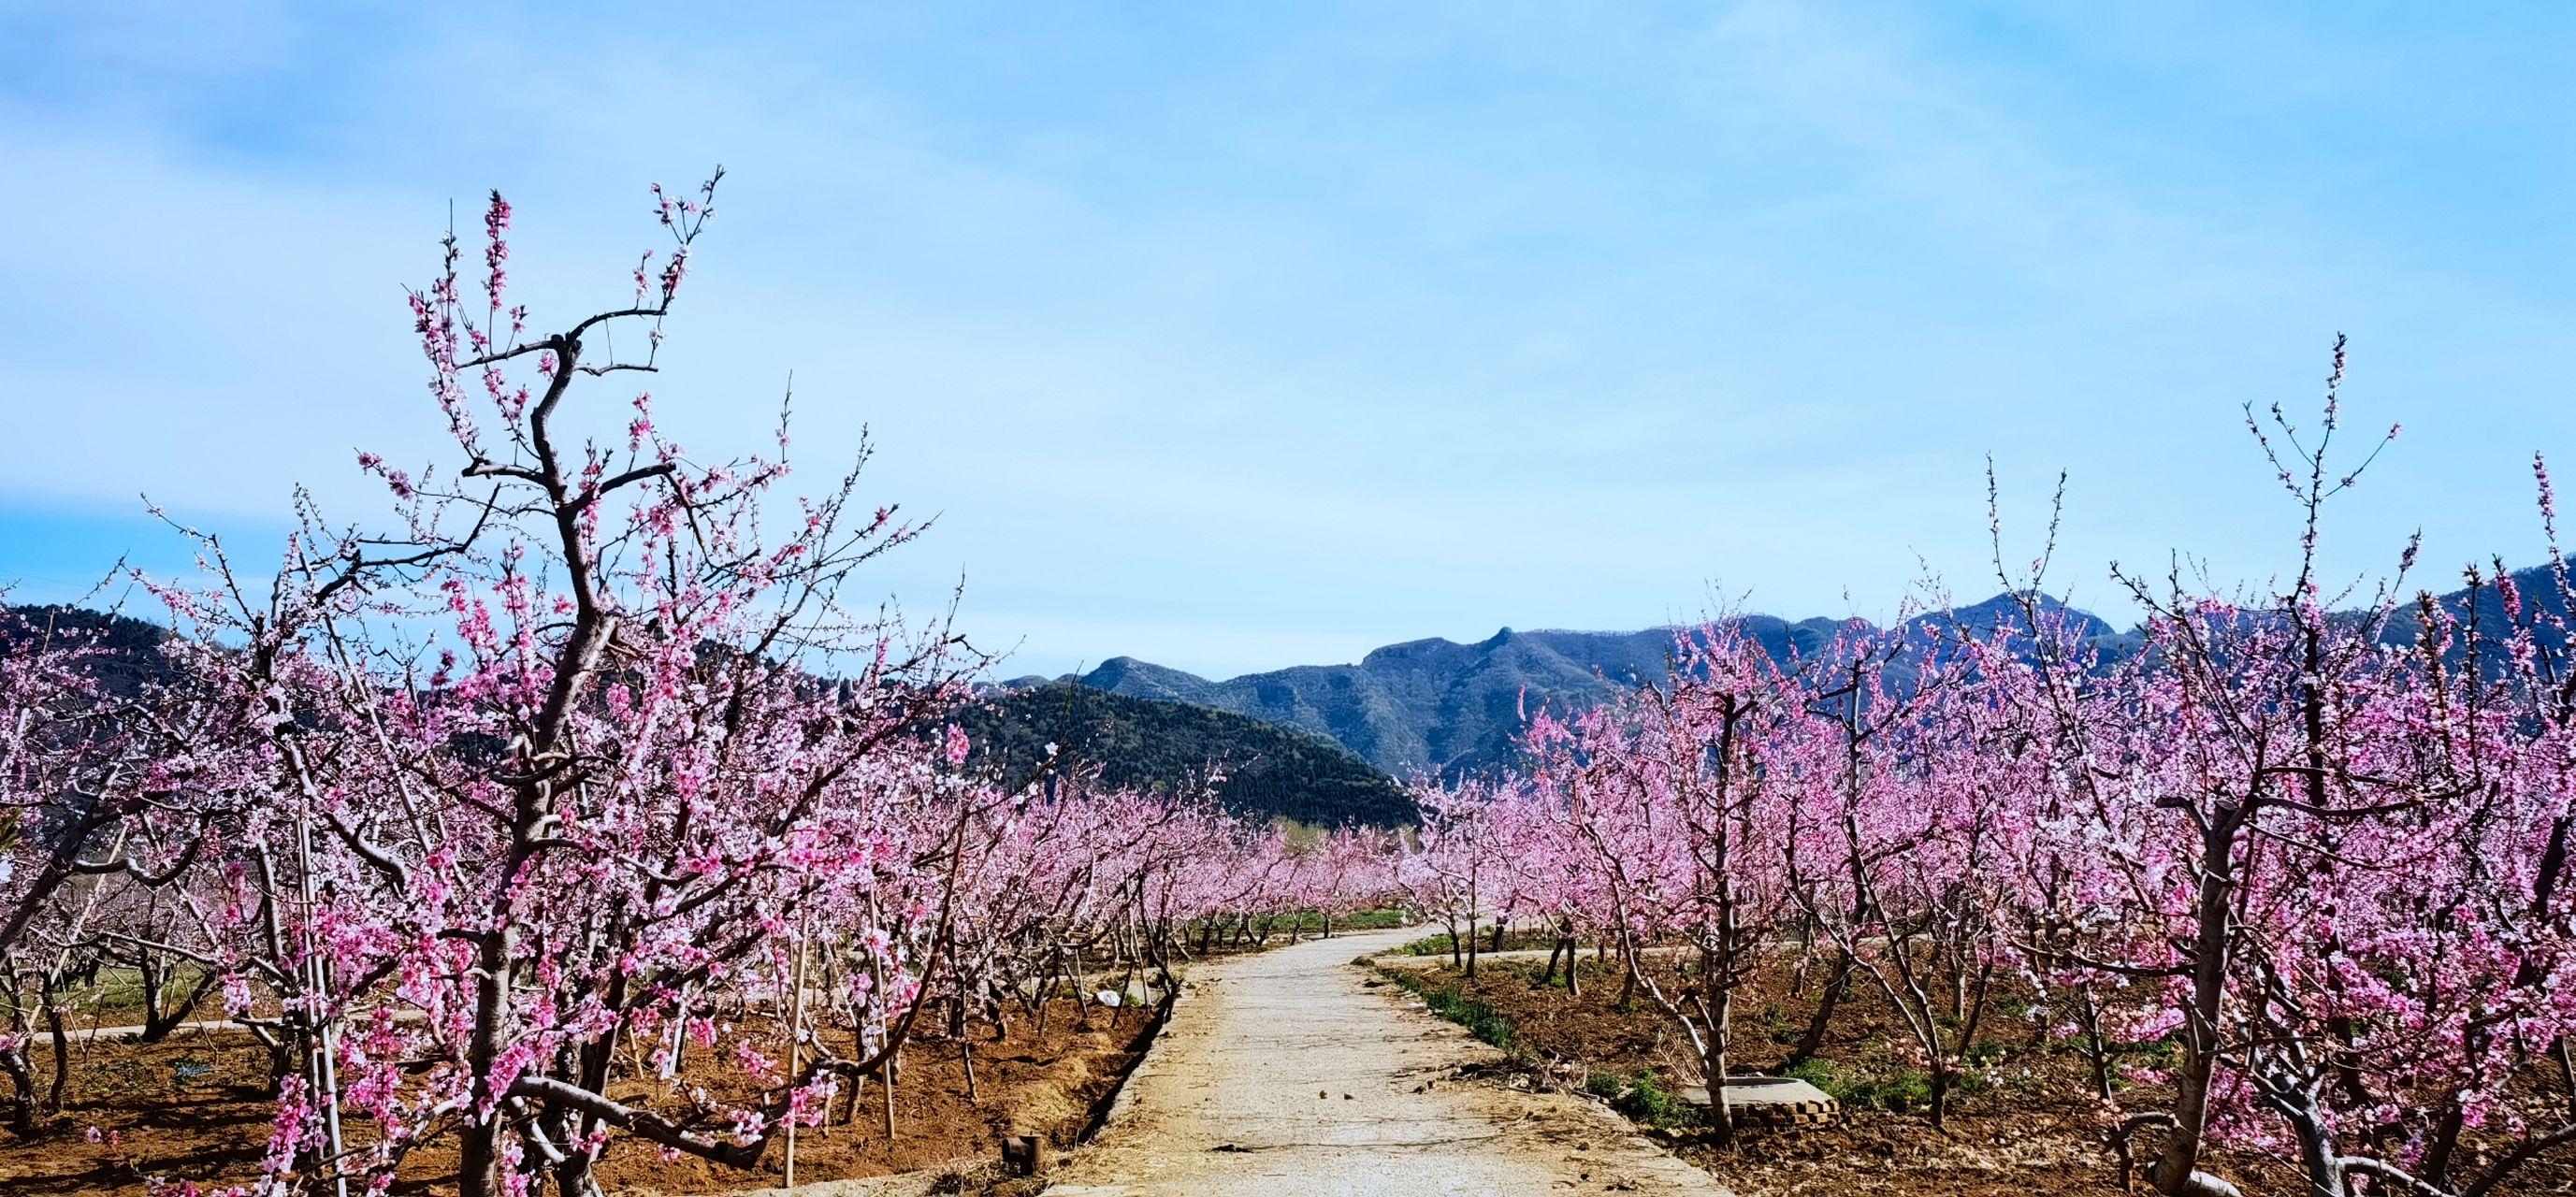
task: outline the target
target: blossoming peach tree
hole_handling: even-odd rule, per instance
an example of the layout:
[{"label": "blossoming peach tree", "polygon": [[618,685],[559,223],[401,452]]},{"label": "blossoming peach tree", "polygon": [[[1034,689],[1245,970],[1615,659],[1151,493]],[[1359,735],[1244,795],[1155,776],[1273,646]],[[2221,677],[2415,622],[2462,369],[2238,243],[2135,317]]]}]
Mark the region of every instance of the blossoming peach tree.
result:
[{"label": "blossoming peach tree", "polygon": [[[593,1165],[614,1140],[747,1169],[870,1081],[886,1088],[927,1010],[994,1015],[1092,964],[1167,965],[1186,923],[1297,893],[1275,834],[1227,819],[1203,798],[1108,794],[1079,777],[995,777],[948,718],[985,662],[941,621],[920,629],[842,599],[859,568],[921,531],[895,509],[858,503],[856,467],[819,494],[780,502],[788,441],[782,412],[775,455],[704,462],[657,428],[650,394],[607,389],[652,376],[717,189],[714,179],[689,195],[653,193],[665,247],[641,257],[621,302],[541,333],[510,295],[510,205],[493,195],[472,276],[452,234],[438,276],[408,301],[449,443],[443,467],[358,455],[397,513],[390,531],[335,526],[305,494],[278,568],[255,578],[218,538],[198,536],[206,585],[152,584],[170,616],[172,678],[150,693],[112,694],[81,668],[80,640],[12,626],[0,640],[0,796],[12,816],[0,875],[0,956],[11,968],[11,1022],[0,1042],[22,1129],[41,1096],[30,1068],[31,1010],[60,1022],[56,991],[81,953],[178,963],[270,1047],[276,1103],[261,1192],[384,1190],[425,1147],[454,1147],[459,1193],[598,1192]],[[717,1094],[704,1065],[748,1079]]]},{"label": "blossoming peach tree", "polygon": [[[2295,568],[2274,594],[2231,598],[2120,574],[2149,616],[2126,652],[2109,653],[2036,598],[2047,555],[2011,588],[2003,619],[1976,626],[1936,610],[1896,631],[1772,659],[1726,622],[1679,638],[1670,677],[1591,714],[1533,720],[1526,773],[1421,797],[1436,824],[1409,873],[1443,881],[1452,919],[1475,916],[1454,890],[1477,844],[1498,843],[1551,921],[1618,945],[1631,981],[1680,1031],[1714,1093],[1726,1086],[1728,994],[1821,943],[1894,1012],[1891,1049],[1932,1078],[1935,1127],[2003,988],[2019,985],[2040,1033],[2064,1040],[2091,1065],[2075,1100],[2095,1104],[2117,1168],[2178,1196],[2237,1193],[2212,1167],[2219,1148],[2277,1162],[2318,1195],[2476,1197],[2511,1191],[2533,1162],[2576,1142],[2576,1063],[2569,1056],[2576,941],[2567,872],[2576,808],[2568,727],[2576,690],[2568,627],[2571,593],[2546,468],[2538,471],[2550,585],[2534,595],[2501,567],[2471,570],[2457,599],[2402,598],[2411,545],[2391,586],[2357,598],[2327,591],[2317,556],[2323,512],[2366,468],[2339,469],[2341,344],[2320,420],[2303,427],[2278,409],[2248,418],[2302,522]],[[1688,970],[1657,963],[1656,943],[1678,947]]]}]

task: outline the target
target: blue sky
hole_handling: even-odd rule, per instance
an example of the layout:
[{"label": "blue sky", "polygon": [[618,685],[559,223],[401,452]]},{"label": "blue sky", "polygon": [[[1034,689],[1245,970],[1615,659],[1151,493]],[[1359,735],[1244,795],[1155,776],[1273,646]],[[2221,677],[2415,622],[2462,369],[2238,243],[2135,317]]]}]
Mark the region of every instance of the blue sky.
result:
[{"label": "blue sky", "polygon": [[2239,428],[2240,403],[2313,403],[2336,331],[2353,336],[2352,419],[2408,432],[2332,519],[2331,562],[2347,576],[2377,573],[2418,526],[2433,566],[2540,555],[2527,463],[2536,449],[2576,462],[2570,406],[2576,10],[2556,6],[1754,5],[549,7],[17,4],[0,11],[0,157],[14,229],[0,250],[0,572],[25,600],[73,595],[121,555],[165,573],[190,564],[139,496],[251,546],[277,534],[295,481],[352,517],[368,510],[353,449],[424,458],[437,442],[400,296],[429,273],[448,210],[498,186],[518,204],[517,274],[544,316],[619,296],[631,251],[652,243],[644,187],[731,171],[654,392],[693,450],[756,449],[792,369],[806,463],[836,463],[870,427],[881,450],[868,489],[942,521],[871,584],[928,607],[962,574],[969,631],[1016,654],[1003,672],[1054,672],[1123,653],[1212,674],[1349,659],[1384,641],[1522,627],[1635,628],[1722,601],[1788,614],[1887,614],[1927,568],[1970,599],[1988,592],[1982,464],[1996,456],[2015,529],[2036,536],[2056,470],[2073,472],[2058,585],[2125,621],[2106,569],[2192,553],[2222,582],[2258,582],[2285,568],[2295,520]]}]

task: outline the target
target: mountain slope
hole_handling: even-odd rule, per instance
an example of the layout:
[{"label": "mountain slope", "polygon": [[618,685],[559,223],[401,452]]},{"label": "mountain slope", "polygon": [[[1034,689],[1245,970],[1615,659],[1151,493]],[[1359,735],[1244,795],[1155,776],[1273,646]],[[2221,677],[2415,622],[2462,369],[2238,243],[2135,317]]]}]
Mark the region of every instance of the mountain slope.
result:
[{"label": "mountain slope", "polygon": [[[1587,710],[1619,690],[1663,678],[1678,629],[1658,628],[1631,632],[1517,631],[1507,628],[1473,645],[1433,638],[1379,647],[1354,664],[1297,667],[1217,681],[1122,656],[1072,680],[1093,689],[1133,698],[1189,702],[1223,709],[1332,739],[1387,772],[1403,777],[1423,771],[1445,775],[1508,762],[1529,710]],[[1860,621],[1814,618],[1793,622],[1765,614],[1739,617],[1740,629],[1782,663],[1820,656],[1846,629],[1868,627]],[[1980,603],[1916,617],[1904,628],[1909,637],[1929,640],[1953,626],[1981,635],[2018,614],[2009,596],[1999,595]],[[2043,597],[2043,606],[2063,613],[2092,638],[2112,637],[2111,624]]]},{"label": "mountain slope", "polygon": [[1507,629],[1473,645],[1432,638],[1379,648],[1356,664],[1298,667],[1215,682],[1120,657],[1076,679],[1087,688],[1139,699],[1183,699],[1293,728],[1331,740],[1398,776],[1504,758],[1521,724],[1526,702],[1589,707],[1615,691],[1611,679],[1660,674],[1662,646],[1670,642],[1665,632],[1598,636],[1576,633],[1519,633]]},{"label": "mountain slope", "polygon": [[17,645],[44,643],[60,647],[77,647],[82,653],[83,669],[110,693],[132,697],[148,686],[169,683],[176,675],[164,652],[171,634],[164,627],[128,616],[63,605],[0,606],[0,657],[15,649]]},{"label": "mountain slope", "polygon": [[1005,692],[959,717],[980,758],[997,762],[1011,775],[1032,771],[1045,760],[1048,743],[1069,763],[1099,766],[1108,784],[1167,793],[1195,788],[1213,766],[1222,774],[1215,796],[1232,813],[1255,818],[1282,816],[1317,824],[1364,823],[1389,827],[1413,823],[1416,813],[1400,785],[1334,742],[1235,713],[1181,701],[1136,697],[1062,682]]},{"label": "mountain slope", "polygon": [[[2512,571],[2508,575],[2519,593],[2522,609],[2518,619],[2507,611],[2505,602],[2492,577],[2478,590],[2473,604],[2467,587],[2439,596],[2438,605],[2465,628],[2473,626],[2481,630],[2479,667],[2491,675],[2507,667],[2507,649],[2496,641],[2505,629],[2521,624],[2531,624],[2536,644],[2553,655],[2565,650],[2570,612],[2549,564]],[[2391,613],[2379,642],[2398,647],[2418,645],[2423,627],[2421,612],[2415,603],[2401,603]]]},{"label": "mountain slope", "polygon": [[[1109,782],[1168,793],[1194,787],[1213,764],[1225,772],[1216,795],[1232,811],[1252,818],[1283,816],[1320,824],[1359,822],[1383,826],[1409,825],[1416,817],[1409,798],[1394,780],[1333,742],[1209,707],[1122,697],[1064,684],[1014,686],[994,700],[959,714],[979,753],[1000,757],[1011,769],[1034,770],[1050,741],[1075,760],[1101,765]],[[84,646],[82,667],[114,693],[128,695],[177,680],[177,670],[165,654],[169,631],[142,620],[72,607],[0,607],[0,659],[46,636]]]}]

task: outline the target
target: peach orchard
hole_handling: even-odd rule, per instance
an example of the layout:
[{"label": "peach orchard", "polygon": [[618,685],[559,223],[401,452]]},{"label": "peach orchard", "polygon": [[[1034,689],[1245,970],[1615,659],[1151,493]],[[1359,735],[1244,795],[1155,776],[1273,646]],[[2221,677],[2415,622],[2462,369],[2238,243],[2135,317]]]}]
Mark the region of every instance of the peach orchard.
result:
[{"label": "peach orchard", "polygon": [[[1208,800],[1106,792],[1078,769],[1009,777],[970,768],[971,745],[946,719],[984,661],[942,625],[916,629],[840,601],[853,572],[918,532],[893,509],[856,503],[857,471],[782,508],[784,418],[778,456],[704,465],[655,430],[649,395],[606,389],[651,374],[716,186],[654,198],[666,245],[641,257],[625,302],[539,336],[507,295],[509,205],[493,196],[473,279],[451,235],[438,278],[409,299],[452,464],[420,475],[362,453],[402,514],[392,529],[342,530],[307,499],[277,567],[255,576],[214,537],[200,537],[207,587],[150,583],[174,627],[174,678],[128,692],[98,681],[87,639],[33,624],[9,628],[0,670],[0,800],[10,807],[0,937],[13,997],[0,1045],[18,1129],[64,1100],[63,991],[101,958],[178,981],[144,1012],[161,1034],[208,990],[269,1049],[275,1101],[260,1191],[347,1193],[389,1186],[409,1154],[435,1143],[457,1148],[461,1193],[596,1192],[590,1164],[617,1135],[746,1168],[888,1070],[925,1017],[996,1027],[1101,974],[1167,976],[1192,921],[1348,906],[1386,887],[1381,839],[1349,830],[1292,854],[1283,833],[1226,818]],[[693,1052],[767,1079],[756,1101],[715,1104],[680,1071]],[[610,1092],[637,1077],[660,1085],[648,1101]],[[32,1048],[51,1037],[53,1076],[37,1075]],[[605,351],[615,328],[638,357]]]},{"label": "peach orchard", "polygon": [[[849,582],[920,527],[859,497],[857,469],[790,499],[783,413],[774,456],[702,462],[656,429],[647,383],[712,209],[715,184],[654,200],[663,245],[641,257],[618,303],[540,333],[509,296],[509,206],[493,196],[475,257],[451,235],[438,276],[409,303],[448,441],[434,470],[360,455],[399,513],[386,527],[339,526],[307,497],[273,567],[200,536],[203,585],[149,582],[173,630],[168,677],[116,682],[88,635],[23,619],[0,634],[0,953],[11,997],[0,1039],[9,1117],[22,1134],[65,1099],[66,992],[103,962],[143,977],[147,1037],[211,997],[266,1048],[275,1107],[255,1192],[380,1191],[419,1150],[454,1150],[461,1193],[597,1192],[590,1166],[617,1139],[746,1168],[878,1084],[925,1025],[998,1027],[1043,1014],[1045,995],[1169,974],[1225,922],[1402,900],[1461,935],[1511,919],[1614,954],[1625,990],[1665,1016],[1721,1099],[1734,1060],[1733,995],[1783,969],[1876,988],[1901,1017],[1899,1049],[1929,1072],[1936,1132],[2006,989],[2038,995],[2037,1030],[2084,1056],[2108,1155],[2171,1195],[2233,1192],[2207,1165],[2216,1145],[2292,1160],[2316,1194],[2485,1197],[2576,1137],[2567,1036],[2576,1026],[2569,850],[2576,700],[2564,566],[2533,596],[2501,569],[2469,571],[2465,604],[2410,596],[2403,581],[2347,604],[2317,575],[2319,513],[2359,472],[2338,467],[2339,399],[2303,426],[2276,409],[2253,427],[2307,529],[2275,594],[2227,599],[2167,577],[2121,577],[2150,618],[2121,651],[2083,640],[2037,599],[2044,565],[2005,580],[2018,614],[1987,627],[1936,618],[1779,657],[1722,620],[1676,637],[1671,676],[1588,712],[1531,711],[1519,772],[1418,786],[1418,834],[1341,829],[1310,842],[1226,816],[1211,799],[1117,792],[1055,763],[1015,777],[983,761],[952,720],[986,661],[939,620],[918,626],[842,600]],[[683,1072],[693,1054],[759,1078],[751,1100],[713,1100]],[[2545,469],[2541,520],[2560,561]]]}]

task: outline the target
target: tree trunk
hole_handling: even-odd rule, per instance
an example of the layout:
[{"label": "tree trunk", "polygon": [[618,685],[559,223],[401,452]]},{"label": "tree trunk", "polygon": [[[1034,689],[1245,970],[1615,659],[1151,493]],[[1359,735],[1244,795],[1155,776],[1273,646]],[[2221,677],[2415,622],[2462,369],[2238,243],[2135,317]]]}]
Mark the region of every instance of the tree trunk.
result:
[{"label": "tree trunk", "polygon": [[22,1049],[12,1049],[0,1055],[0,1071],[6,1071],[12,1081],[13,1091],[10,1114],[11,1129],[20,1136],[31,1137],[35,1132],[36,1098],[31,1066]]},{"label": "tree trunk", "polygon": [[[1728,1103],[1728,1083],[1730,1069],[1732,988],[1726,983],[1729,970],[1720,968],[1716,955],[1703,951],[1701,961],[1702,1002],[1710,1020],[1703,1056],[1703,1071],[1710,1101],[1709,1120],[1721,1142],[1731,1141],[1735,1128],[1732,1111]],[[1733,921],[1731,909],[1727,920]]]},{"label": "tree trunk", "polygon": [[2175,1075],[2176,1094],[2171,1110],[2175,1124],[2150,1175],[2167,1197],[2182,1197],[2195,1191],[2198,1162],[2206,1130],[2213,1072],[2219,1047],[2217,1025],[2223,1002],[2231,944],[2229,935],[2233,881],[2233,851],[2238,823],[2244,816],[2242,808],[2220,811],[2203,834],[2202,872],[2196,900],[2192,1004],[2182,1027],[2184,1058]]},{"label": "tree trunk", "polygon": [[468,1120],[463,1128],[458,1178],[458,1197],[490,1197],[504,1191],[501,1169],[509,1123],[502,1115],[500,1096],[488,1090],[503,1045],[505,1005],[509,989],[512,931],[506,926],[484,937],[476,987],[477,1008],[466,1059],[478,1108],[466,1111]]},{"label": "tree trunk", "polygon": [[1818,1004],[1806,1028],[1788,1056],[1788,1062],[1795,1063],[1815,1058],[1821,1052],[1833,1018],[1850,985],[1855,962],[1848,951],[1838,951],[1835,962],[1818,995]]},{"label": "tree trunk", "polygon": [[2107,1104],[2113,1099],[2109,1046],[2103,1036],[2098,1005],[2088,992],[2079,1001],[2079,1025],[2086,1039],[2085,1053],[2090,1065],[2092,1079],[2097,1099]]},{"label": "tree trunk", "polygon": [[2576,1115],[2576,1053],[2572,1053],[2568,1040],[2562,1036],[2555,1044],[2554,1051],[2560,1067],[2561,1075],[2567,1089],[2567,1103],[2571,1115]]},{"label": "tree trunk", "polygon": [[59,1113],[64,1110],[70,1077],[70,1053],[68,1036],[62,1013],[62,1005],[49,985],[45,994],[45,1015],[48,1032],[53,1048],[53,1074],[46,1102],[48,1113]]}]

